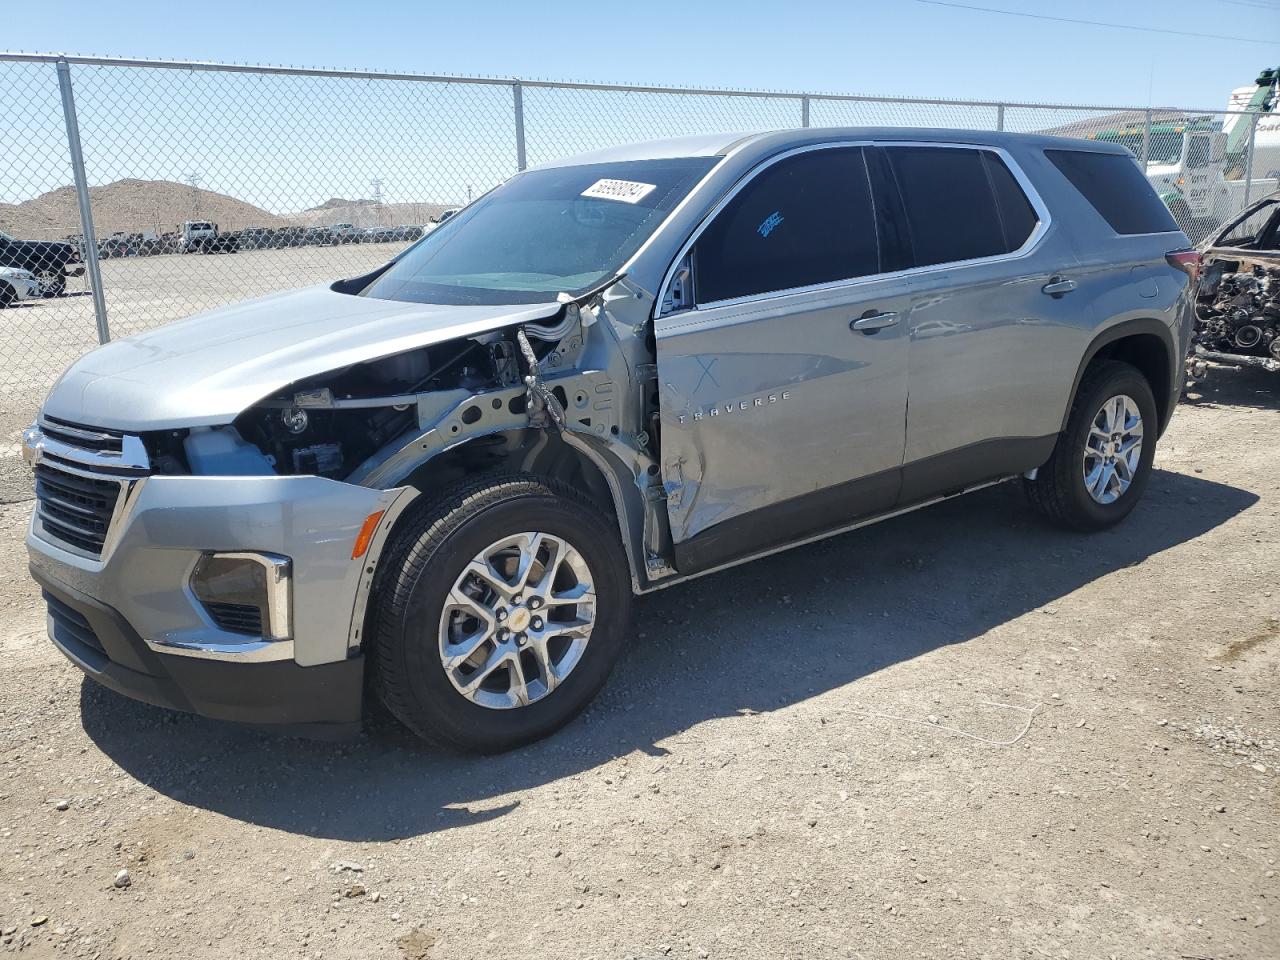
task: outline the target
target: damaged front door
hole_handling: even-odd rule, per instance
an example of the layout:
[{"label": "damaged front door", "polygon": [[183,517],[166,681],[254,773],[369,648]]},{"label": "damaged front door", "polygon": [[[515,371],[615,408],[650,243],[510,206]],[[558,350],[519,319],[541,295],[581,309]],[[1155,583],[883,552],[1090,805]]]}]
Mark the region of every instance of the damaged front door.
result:
[{"label": "damaged front door", "polygon": [[663,472],[677,568],[684,575],[844,525],[856,518],[891,508],[897,496],[904,446],[906,390],[906,280],[884,275],[870,179],[862,147],[828,145],[796,151],[768,163],[726,200],[694,242],[676,274],[688,309],[677,309],[656,321]]}]

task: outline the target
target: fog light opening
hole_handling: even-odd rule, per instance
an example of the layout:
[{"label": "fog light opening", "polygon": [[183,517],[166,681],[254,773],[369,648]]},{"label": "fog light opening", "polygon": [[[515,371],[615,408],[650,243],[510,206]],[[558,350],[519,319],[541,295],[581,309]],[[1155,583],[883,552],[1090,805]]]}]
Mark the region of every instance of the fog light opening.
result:
[{"label": "fog light opening", "polygon": [[210,553],[202,555],[191,575],[190,584],[192,591],[215,624],[221,629],[274,641],[291,639],[291,561],[289,557],[268,553],[244,552]]}]

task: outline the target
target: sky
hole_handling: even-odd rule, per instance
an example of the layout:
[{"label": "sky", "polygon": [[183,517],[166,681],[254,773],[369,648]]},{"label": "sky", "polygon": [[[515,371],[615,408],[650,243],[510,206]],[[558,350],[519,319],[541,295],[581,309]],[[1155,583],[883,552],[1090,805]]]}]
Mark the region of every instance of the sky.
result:
[{"label": "sky", "polygon": [[[213,3],[43,0],[42,13],[2,39],[33,52],[655,85],[1084,105],[1224,109],[1230,92],[1280,61],[1280,0],[1075,0],[1070,5],[1016,0],[798,0],[760,5],[741,0],[649,0],[624,6],[578,0],[511,2],[219,0]],[[73,65],[71,72],[90,184],[136,179],[191,183],[250,202],[274,214],[302,210],[332,198],[376,197],[402,203],[461,203],[516,172],[512,87]],[[696,132],[782,128],[801,124],[799,100],[616,93],[527,87],[523,94],[528,163],[610,145]],[[70,163],[53,66],[0,62],[0,202],[20,203],[70,182]],[[813,100],[810,125],[937,126],[994,129],[994,108],[934,107]],[[1008,110],[1004,128],[1032,133],[1079,121],[1100,111]]]},{"label": "sky", "polygon": [[[576,0],[495,3],[489,0],[444,3],[427,0],[363,0],[359,3],[221,0],[215,3],[127,0],[121,3],[44,1],[39,17],[23,18],[21,32],[8,32],[4,41],[36,51],[584,80],[1067,103],[1223,107],[1230,89],[1250,81],[1262,67],[1280,65],[1280,0],[1078,0],[1066,5],[1034,0],[957,0],[958,7],[912,0],[797,0],[768,4],[729,0],[657,0],[621,5]],[[1111,27],[1037,19],[1048,16],[1115,24]]]}]

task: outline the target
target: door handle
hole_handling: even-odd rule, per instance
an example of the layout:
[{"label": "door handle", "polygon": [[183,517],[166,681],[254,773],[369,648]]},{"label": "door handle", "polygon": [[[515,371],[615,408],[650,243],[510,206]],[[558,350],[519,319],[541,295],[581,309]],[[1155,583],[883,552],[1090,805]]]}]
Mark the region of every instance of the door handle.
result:
[{"label": "door handle", "polygon": [[866,333],[874,333],[880,329],[896,324],[898,320],[898,313],[890,311],[880,312],[869,310],[859,318],[850,322],[850,330]]},{"label": "door handle", "polygon": [[1042,292],[1047,295],[1057,298],[1077,288],[1077,283],[1073,280],[1068,279],[1058,276],[1051,278],[1049,282],[1042,287]]}]

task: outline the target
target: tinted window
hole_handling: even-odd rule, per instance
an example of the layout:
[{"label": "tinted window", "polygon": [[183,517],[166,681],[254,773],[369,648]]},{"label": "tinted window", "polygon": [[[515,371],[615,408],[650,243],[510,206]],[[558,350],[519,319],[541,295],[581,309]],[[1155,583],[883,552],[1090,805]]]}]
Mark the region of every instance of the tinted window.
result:
[{"label": "tinted window", "polygon": [[538,303],[553,300],[558,293],[579,294],[608,279],[620,268],[719,159],[707,157],[603,163],[534,170],[515,176],[453,216],[411,248],[365,290],[364,295],[384,299],[444,304]]},{"label": "tinted window", "polygon": [[696,293],[698,301],[703,303],[824,283],[876,273],[879,268],[878,245],[873,204],[861,149],[834,148],[811,151],[777,162],[750,180],[716,217],[700,237],[694,251]]},{"label": "tinted window", "polygon": [[1208,165],[1210,161],[1211,146],[1210,139],[1206,137],[1194,137],[1189,141],[1187,166],[1194,169]]},{"label": "tinted window", "polygon": [[1006,230],[990,169],[998,173],[1003,163],[987,164],[982,150],[944,147],[888,147],[886,151],[903,200],[911,236],[915,265],[920,266],[982,258],[1002,254],[1021,246],[1031,229],[1026,229],[1028,213],[1032,228],[1036,217],[1010,174],[1005,169],[1004,199],[1009,208],[1010,228]]},{"label": "tinted window", "polygon": [[1136,162],[1127,155],[1095,153],[1069,150],[1046,150],[1046,155],[1118,234],[1134,234],[1171,232],[1179,229],[1169,211],[1147,181]]},{"label": "tinted window", "polygon": [[993,153],[983,151],[983,156],[994,194],[1004,233],[1006,251],[1011,252],[1018,249],[1027,241],[1038,222],[1039,217],[1012,173],[1000,157]]}]

